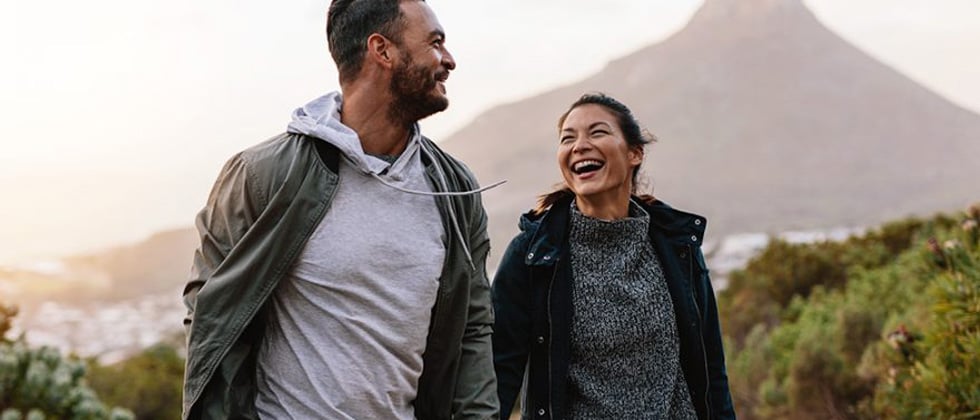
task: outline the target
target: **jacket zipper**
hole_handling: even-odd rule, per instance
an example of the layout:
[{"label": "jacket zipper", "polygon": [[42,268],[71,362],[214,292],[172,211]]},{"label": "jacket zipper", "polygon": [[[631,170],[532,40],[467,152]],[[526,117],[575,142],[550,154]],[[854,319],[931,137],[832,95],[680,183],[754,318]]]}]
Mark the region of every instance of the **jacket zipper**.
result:
[{"label": "jacket zipper", "polygon": [[552,309],[551,307],[553,286],[559,269],[559,265],[560,257],[556,257],[554,264],[554,268],[552,277],[549,283],[547,299],[548,339],[548,351],[547,355],[548,367],[547,375],[548,379],[548,410],[549,408],[548,418],[554,419],[554,413],[552,393],[553,393],[552,372],[552,357],[553,335]]},{"label": "jacket zipper", "polygon": [[707,414],[707,418],[711,419],[711,407],[709,399],[710,393],[710,385],[711,385],[706,352],[704,341],[700,329],[703,325],[703,321],[700,308],[694,295],[694,281],[693,277],[694,271],[694,261],[695,257],[693,253],[690,245],[687,245],[688,254],[690,258],[689,263],[689,274],[688,278],[691,289],[690,297],[694,305],[697,316],[699,329],[697,334],[701,347],[701,352],[705,370],[706,387],[704,397],[705,406]]}]

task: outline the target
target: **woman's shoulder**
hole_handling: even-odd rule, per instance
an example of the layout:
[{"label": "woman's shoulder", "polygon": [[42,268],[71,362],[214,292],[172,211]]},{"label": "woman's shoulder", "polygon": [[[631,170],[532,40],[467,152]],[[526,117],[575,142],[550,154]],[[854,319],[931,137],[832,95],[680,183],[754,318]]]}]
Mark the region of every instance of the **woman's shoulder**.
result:
[{"label": "woman's shoulder", "polygon": [[521,233],[528,232],[532,232],[540,226],[543,219],[548,210],[543,210],[531,209],[524,213],[519,217],[518,226]]},{"label": "woman's shoulder", "polygon": [[684,235],[696,235],[699,244],[703,238],[707,223],[707,219],[701,215],[677,209],[659,199],[652,198],[648,200],[640,200],[641,205],[650,215],[651,222],[664,231],[670,233]]}]

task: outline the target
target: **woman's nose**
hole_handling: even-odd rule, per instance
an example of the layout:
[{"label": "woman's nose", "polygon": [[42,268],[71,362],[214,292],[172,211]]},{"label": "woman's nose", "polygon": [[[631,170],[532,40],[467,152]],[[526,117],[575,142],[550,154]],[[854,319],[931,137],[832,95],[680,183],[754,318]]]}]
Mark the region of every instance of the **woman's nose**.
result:
[{"label": "woman's nose", "polygon": [[590,143],[587,138],[576,139],[573,145],[572,152],[584,152],[592,149],[592,145]]}]

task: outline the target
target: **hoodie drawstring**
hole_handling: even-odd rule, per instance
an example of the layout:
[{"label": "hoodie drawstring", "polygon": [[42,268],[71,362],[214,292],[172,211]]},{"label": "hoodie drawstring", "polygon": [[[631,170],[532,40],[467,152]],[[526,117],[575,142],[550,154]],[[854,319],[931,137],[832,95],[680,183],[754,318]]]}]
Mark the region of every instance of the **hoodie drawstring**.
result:
[{"label": "hoodie drawstring", "polygon": [[456,191],[434,192],[407,189],[390,183],[385,180],[373,172],[368,172],[372,177],[387,186],[402,192],[418,195],[435,196],[462,196],[476,194],[494,188],[507,182],[507,180],[498,181],[490,185],[473,190],[465,191]]},{"label": "hoodie drawstring", "polygon": [[[437,187],[444,191],[422,191],[409,189],[398,186],[388,182],[372,171],[364,171],[382,184],[399,191],[411,194],[438,197],[444,197],[463,196],[482,193],[484,191],[494,188],[507,182],[507,180],[501,180],[484,187],[467,191],[449,191],[448,183],[444,174],[439,164],[434,164],[437,174]],[[467,260],[472,270],[476,270],[468,244],[459,225],[459,220],[451,201],[447,206],[451,227],[462,246]],[[428,155],[430,160],[436,159],[423,147],[420,147],[420,151]],[[343,156],[349,160],[350,158],[345,155]]]},{"label": "hoodie drawstring", "polygon": [[[443,192],[418,191],[397,186],[383,179],[378,175],[383,165],[370,159],[366,159],[357,134],[340,121],[340,112],[342,105],[342,95],[338,92],[331,92],[314,100],[293,112],[292,119],[288,126],[288,131],[312,136],[332,144],[340,150],[340,155],[347,159],[351,166],[391,188],[410,194],[433,196],[438,202],[447,204],[451,227],[461,244],[472,269],[476,270],[468,243],[462,230],[451,197],[477,194],[500,185],[507,181],[500,181],[485,187],[468,191],[449,191],[447,178],[440,164],[434,163],[436,171],[435,189]],[[421,140],[417,122],[413,127],[410,142],[433,162],[438,160]],[[403,153],[415,153],[407,149]]]}]

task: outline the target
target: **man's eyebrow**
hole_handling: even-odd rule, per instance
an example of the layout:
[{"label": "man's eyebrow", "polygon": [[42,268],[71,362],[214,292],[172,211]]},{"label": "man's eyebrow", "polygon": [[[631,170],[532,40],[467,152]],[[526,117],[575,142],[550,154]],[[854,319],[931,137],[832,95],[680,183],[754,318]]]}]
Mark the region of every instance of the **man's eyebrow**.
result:
[{"label": "man's eyebrow", "polygon": [[437,29],[430,32],[430,38],[438,38],[444,41],[445,41],[446,37],[445,33],[442,29]]}]

